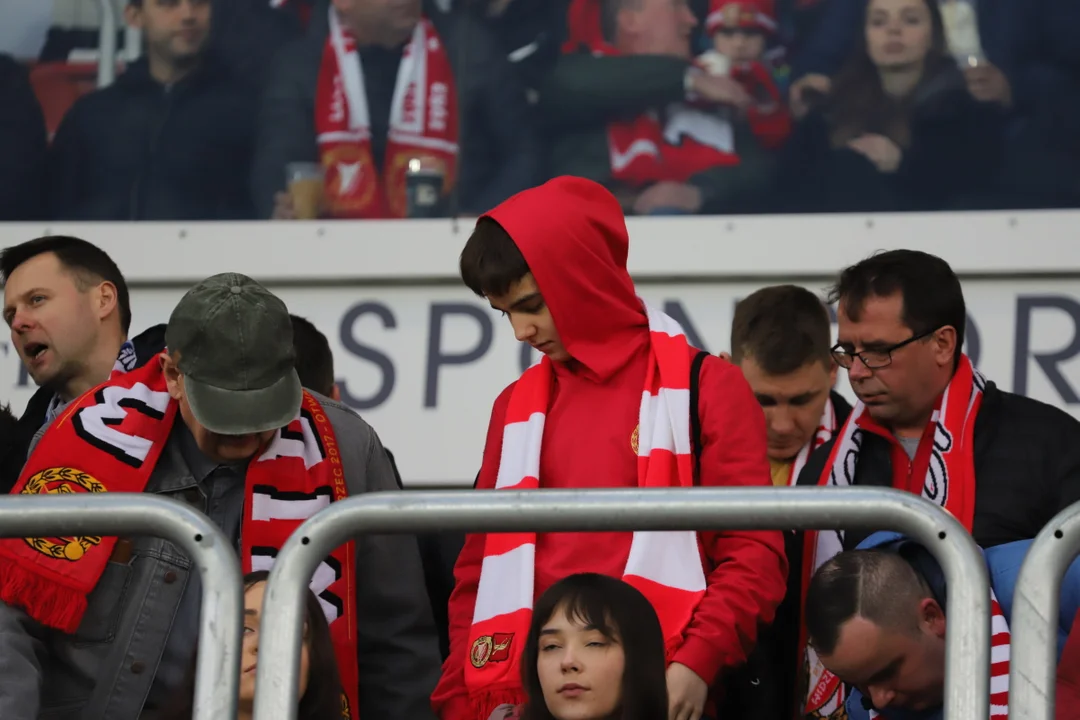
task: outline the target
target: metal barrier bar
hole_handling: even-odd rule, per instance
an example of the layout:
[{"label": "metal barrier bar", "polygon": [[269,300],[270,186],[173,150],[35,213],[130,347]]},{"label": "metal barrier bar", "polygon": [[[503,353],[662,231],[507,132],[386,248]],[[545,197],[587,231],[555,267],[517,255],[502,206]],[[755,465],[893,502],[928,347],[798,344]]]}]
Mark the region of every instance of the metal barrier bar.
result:
[{"label": "metal barrier bar", "polygon": [[1029,548],[1016,582],[1010,625],[1011,637],[1009,695],[1010,718],[1028,720],[1053,720],[1055,712],[1057,649],[1057,632],[1062,581],[1067,570],[1080,551],[1080,503],[1067,507],[1047,523]]},{"label": "metal barrier bar", "polygon": [[735,529],[867,529],[900,531],[925,545],[941,564],[948,584],[945,707],[947,720],[986,720],[988,713],[990,619],[988,573],[978,546],[956,519],[938,507],[911,493],[879,488],[694,488],[686,489],[385,492],[350,498],[334,504],[302,524],[283,546],[272,570],[264,599],[260,635],[260,658],[256,680],[255,719],[296,720],[298,707],[298,674],[305,592],[318,564],[336,547],[357,534],[450,530],[483,532],[538,531],[601,531]]},{"label": "metal barrier bar", "polygon": [[114,81],[116,73],[118,20],[115,7],[112,0],[98,0],[101,17],[98,40],[98,51],[97,88],[103,88],[109,85]]},{"label": "metal barrier bar", "polygon": [[196,667],[195,708],[193,720],[218,720],[235,718],[238,694],[243,598],[239,561],[231,543],[210,519],[183,503],[146,494],[132,493],[80,494],[70,495],[22,495],[0,496],[0,538],[39,537],[58,534],[66,536],[95,535],[105,536],[138,535],[161,537],[177,545],[187,553],[203,579],[202,588],[199,648]]}]

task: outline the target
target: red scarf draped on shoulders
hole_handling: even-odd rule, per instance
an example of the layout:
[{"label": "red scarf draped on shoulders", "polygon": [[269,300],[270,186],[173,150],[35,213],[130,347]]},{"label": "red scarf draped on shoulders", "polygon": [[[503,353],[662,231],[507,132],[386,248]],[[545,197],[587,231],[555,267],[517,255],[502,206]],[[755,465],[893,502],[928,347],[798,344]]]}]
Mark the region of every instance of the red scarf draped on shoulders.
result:
[{"label": "red scarf draped on shoulders", "polygon": [[457,93],[447,49],[429,19],[419,21],[403,53],[391,106],[389,131],[382,170],[376,166],[372,150],[370,109],[365,88],[363,67],[355,39],[342,25],[333,6],[329,12],[330,31],[323,52],[315,97],[315,127],[321,163],[325,170],[325,200],[331,217],[361,219],[402,218],[406,216],[406,172],[411,158],[428,158],[441,167],[444,173],[443,195],[450,193],[456,177],[458,150],[458,126]]}]

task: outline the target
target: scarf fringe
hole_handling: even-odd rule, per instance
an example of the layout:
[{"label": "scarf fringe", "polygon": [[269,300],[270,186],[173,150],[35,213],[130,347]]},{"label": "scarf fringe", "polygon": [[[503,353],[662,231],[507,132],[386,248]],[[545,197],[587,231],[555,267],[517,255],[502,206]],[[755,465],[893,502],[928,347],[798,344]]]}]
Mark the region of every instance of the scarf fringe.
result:
[{"label": "scarf fringe", "polygon": [[471,717],[477,720],[488,720],[497,707],[503,705],[519,706],[525,702],[525,693],[520,687],[506,686],[504,687],[489,688],[470,697]]},{"label": "scarf fringe", "polygon": [[36,621],[48,627],[55,628],[69,634],[77,630],[88,605],[86,593],[31,571],[14,562],[3,560],[0,564],[0,596],[10,599],[9,604],[18,606]]}]

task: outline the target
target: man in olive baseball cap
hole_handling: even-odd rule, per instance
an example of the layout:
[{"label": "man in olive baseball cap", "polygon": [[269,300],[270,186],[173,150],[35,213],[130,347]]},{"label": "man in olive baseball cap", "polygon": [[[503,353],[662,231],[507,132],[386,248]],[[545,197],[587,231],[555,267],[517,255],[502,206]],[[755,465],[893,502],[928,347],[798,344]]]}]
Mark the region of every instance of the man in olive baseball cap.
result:
[{"label": "man in olive baseball cap", "polygon": [[251,278],[235,273],[224,273],[207,278],[187,292],[170,316],[165,338],[169,356],[163,360],[169,394],[179,402],[181,414],[204,454],[220,461],[235,461],[250,458],[281,428],[298,416],[303,390],[294,366],[295,359],[290,316],[284,302]]}]

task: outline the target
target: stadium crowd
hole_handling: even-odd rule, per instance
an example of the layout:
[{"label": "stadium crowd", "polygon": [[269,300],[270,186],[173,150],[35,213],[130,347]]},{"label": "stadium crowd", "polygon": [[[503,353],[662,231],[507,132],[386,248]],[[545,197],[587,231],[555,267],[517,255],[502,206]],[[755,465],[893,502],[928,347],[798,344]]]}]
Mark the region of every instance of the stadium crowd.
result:
[{"label": "stadium crowd", "polygon": [[[1080,6],[1070,0],[272,0],[129,0],[123,17],[142,37],[142,54],[126,60],[115,83],[92,92],[65,61],[97,45],[97,32],[57,18],[37,56],[0,59],[0,220],[208,220],[479,215],[519,191],[564,174],[604,183],[630,214],[883,211],[1076,207],[1080,198],[1080,45]],[[410,203],[410,191],[427,199]],[[76,0],[51,0],[59,8]]]},{"label": "stadium crowd", "polygon": [[[992,583],[991,718],[1008,717],[1009,629],[1019,567],[1032,540],[1056,513],[1080,501],[1080,422],[1063,410],[1001,389],[964,354],[966,306],[958,276],[941,257],[902,248],[875,254],[838,271],[826,300],[796,285],[765,286],[738,302],[725,354],[696,350],[673,318],[641,301],[627,270],[626,216],[1080,207],[1080,3],[1064,0],[127,0],[123,19],[141,34],[142,50],[107,87],[71,94],[72,53],[97,44],[97,30],[54,26],[36,58],[0,58],[0,220],[216,220],[371,219],[465,215],[479,218],[460,255],[460,279],[544,356],[494,400],[474,489],[879,486],[914,492],[953,514],[982,549]],[[932,553],[911,538],[869,529],[861,532],[746,531],[362,535],[339,548],[319,567],[306,600],[299,717],[470,720],[863,720],[937,720],[943,716],[947,587]],[[251,719],[263,594],[276,553],[298,523],[343,497],[404,488],[393,457],[369,423],[340,401],[327,337],[240,268],[198,282],[157,325],[134,335],[130,292],[116,261],[77,236],[30,237],[0,251],[5,320],[20,361],[39,388],[20,415],[0,411],[0,493],[144,492],[175,499],[207,515],[235,544],[246,578],[239,718]],[[201,580],[187,555],[165,539],[144,537],[0,539],[0,716],[5,720],[191,720]],[[1065,576],[1057,638],[1057,718],[1080,718],[1080,563]],[[834,389],[844,368],[855,406]]]}]

